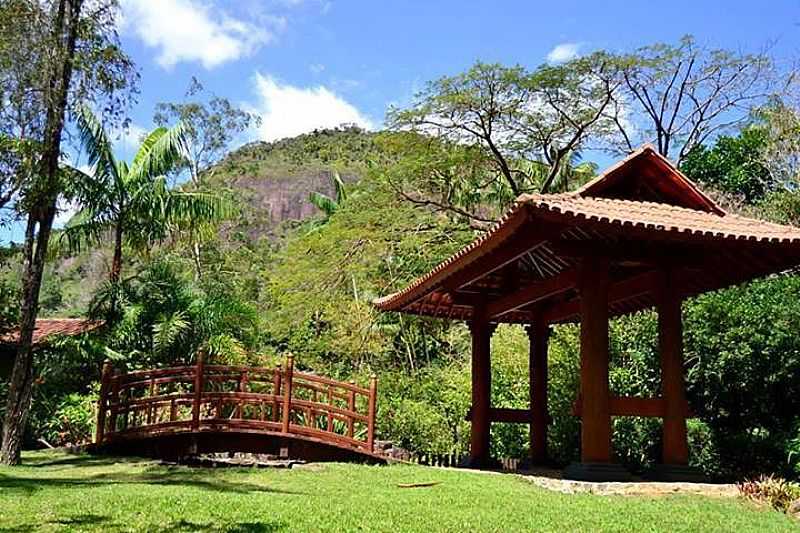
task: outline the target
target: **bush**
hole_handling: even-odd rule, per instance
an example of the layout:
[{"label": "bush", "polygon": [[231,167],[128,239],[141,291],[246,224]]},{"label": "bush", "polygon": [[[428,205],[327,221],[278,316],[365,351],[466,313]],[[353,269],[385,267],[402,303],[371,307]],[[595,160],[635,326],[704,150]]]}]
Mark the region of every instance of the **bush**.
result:
[{"label": "bush", "polygon": [[42,436],[50,445],[57,446],[85,444],[91,442],[95,425],[95,404],[97,396],[96,386],[93,391],[88,394],[70,393],[62,400],[52,415],[45,423],[42,429]]},{"label": "bush", "polygon": [[737,484],[738,489],[743,496],[757,502],[766,503],[774,508],[785,512],[794,501],[800,498],[800,485],[788,481],[782,478],[763,475],[754,480],[748,480]]}]

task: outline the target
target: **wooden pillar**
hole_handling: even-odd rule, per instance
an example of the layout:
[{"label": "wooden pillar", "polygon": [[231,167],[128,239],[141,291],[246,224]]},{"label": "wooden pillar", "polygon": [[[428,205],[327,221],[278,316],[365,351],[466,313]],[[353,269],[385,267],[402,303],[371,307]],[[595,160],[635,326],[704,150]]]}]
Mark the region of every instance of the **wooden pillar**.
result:
[{"label": "wooden pillar", "polygon": [[579,268],[578,286],[580,293],[581,326],[580,339],[581,371],[580,382],[582,401],[581,448],[581,462],[586,463],[611,463],[611,425],[609,393],[609,345],[608,322],[609,262],[607,258],[592,256],[584,259]]},{"label": "wooden pillar", "polygon": [[663,421],[663,463],[669,465],[688,465],[688,450],[686,420],[686,398],[683,367],[682,337],[681,295],[671,270],[663,270],[659,277],[660,281],[657,293],[658,297],[657,305],[659,330],[659,346],[662,376],[662,394],[665,405],[665,415]]},{"label": "wooden pillar", "polygon": [[470,466],[486,466],[489,462],[491,391],[491,375],[490,352],[491,336],[496,326],[479,317],[470,323],[472,342],[471,373],[472,385],[472,410],[471,433]]},{"label": "wooden pillar", "polygon": [[538,320],[526,328],[530,341],[529,376],[529,387],[531,416],[530,433],[530,454],[531,464],[544,464],[547,460],[547,428],[549,416],[547,402],[548,369],[547,365],[548,353],[548,342],[550,330],[545,321]]}]

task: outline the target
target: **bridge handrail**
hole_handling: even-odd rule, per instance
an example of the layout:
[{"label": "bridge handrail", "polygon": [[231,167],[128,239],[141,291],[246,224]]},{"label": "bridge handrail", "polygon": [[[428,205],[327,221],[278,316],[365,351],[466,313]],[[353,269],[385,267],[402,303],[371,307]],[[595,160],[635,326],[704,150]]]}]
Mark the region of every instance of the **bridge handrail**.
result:
[{"label": "bridge handrail", "polygon": [[[160,434],[167,430],[181,431],[260,430],[268,433],[311,435],[334,443],[373,452],[377,394],[377,378],[373,375],[367,388],[351,382],[347,383],[310,373],[294,371],[293,356],[287,357],[285,364],[274,369],[248,366],[205,365],[205,353],[199,352],[195,365],[127,372],[115,371],[110,361],[103,366],[98,403],[95,443],[103,444],[135,435],[139,437]],[[235,390],[224,390],[229,384],[235,384]]]}]

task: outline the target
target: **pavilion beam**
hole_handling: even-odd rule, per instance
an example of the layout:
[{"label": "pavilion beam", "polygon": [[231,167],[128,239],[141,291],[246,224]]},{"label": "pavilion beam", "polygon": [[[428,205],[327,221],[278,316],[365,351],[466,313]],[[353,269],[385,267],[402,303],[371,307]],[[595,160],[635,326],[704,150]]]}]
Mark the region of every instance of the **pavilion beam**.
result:
[{"label": "pavilion beam", "polygon": [[[655,271],[650,271],[615,283],[608,288],[608,306],[629,299],[651,293],[655,290],[659,274]],[[582,296],[579,290],[578,297],[555,305],[546,310],[543,315],[544,319],[550,323],[557,323],[582,314],[582,308],[581,304]]]},{"label": "pavilion beam", "polygon": [[663,465],[688,465],[688,451],[686,417],[686,398],[683,363],[681,300],[679,288],[676,282],[674,269],[665,269],[659,272],[659,281],[657,295],[657,304],[659,335],[659,343],[662,377],[662,395],[664,403],[663,434]]},{"label": "pavilion beam", "polygon": [[[505,267],[518,260],[533,249],[547,241],[558,230],[554,225],[537,220],[537,228],[528,229],[511,238],[507,242],[500,245],[490,254],[475,260],[443,281],[441,285],[445,292],[454,292],[475,282]],[[526,214],[515,227],[520,226],[528,220]]]},{"label": "pavilion beam", "polygon": [[476,318],[469,323],[472,339],[472,366],[471,370],[472,390],[472,407],[471,440],[469,467],[484,467],[490,464],[489,446],[490,440],[491,410],[491,362],[490,353],[491,337],[496,326],[487,320],[484,313],[476,313]]},{"label": "pavilion beam", "polygon": [[530,436],[530,460],[532,465],[541,465],[547,463],[547,428],[549,419],[547,385],[548,387],[548,344],[550,329],[547,323],[540,319],[527,327],[530,344],[529,374],[530,386],[529,390],[531,415]]},{"label": "pavilion beam", "polygon": [[609,314],[608,310],[609,292],[609,259],[598,256],[586,257],[580,264],[578,279],[580,295],[581,328],[580,335],[581,345],[580,349],[581,367],[580,385],[583,402],[581,433],[581,461],[585,464],[611,462],[611,425],[609,383]]},{"label": "pavilion beam", "polygon": [[556,276],[534,283],[523,288],[512,292],[489,303],[487,307],[487,313],[490,318],[497,318],[505,314],[575,288],[577,281],[577,270],[568,270]]}]

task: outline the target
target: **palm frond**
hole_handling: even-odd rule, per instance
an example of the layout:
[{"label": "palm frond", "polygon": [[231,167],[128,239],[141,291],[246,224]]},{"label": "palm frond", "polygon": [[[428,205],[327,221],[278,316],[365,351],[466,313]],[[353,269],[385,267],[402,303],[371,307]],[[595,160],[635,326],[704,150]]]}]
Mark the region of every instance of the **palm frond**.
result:
[{"label": "palm frond", "polygon": [[117,173],[117,164],[113,152],[112,146],[102,124],[92,112],[89,107],[84,105],[78,109],[76,123],[81,145],[87,153],[88,163],[93,169],[93,174],[96,179],[104,181],[117,181],[119,177]]},{"label": "palm frond", "polygon": [[158,128],[147,137],[138,152],[129,170],[128,181],[138,181],[151,179],[156,176],[164,175],[175,169],[183,159],[186,149],[185,128],[181,123],[174,127],[166,130]]}]

